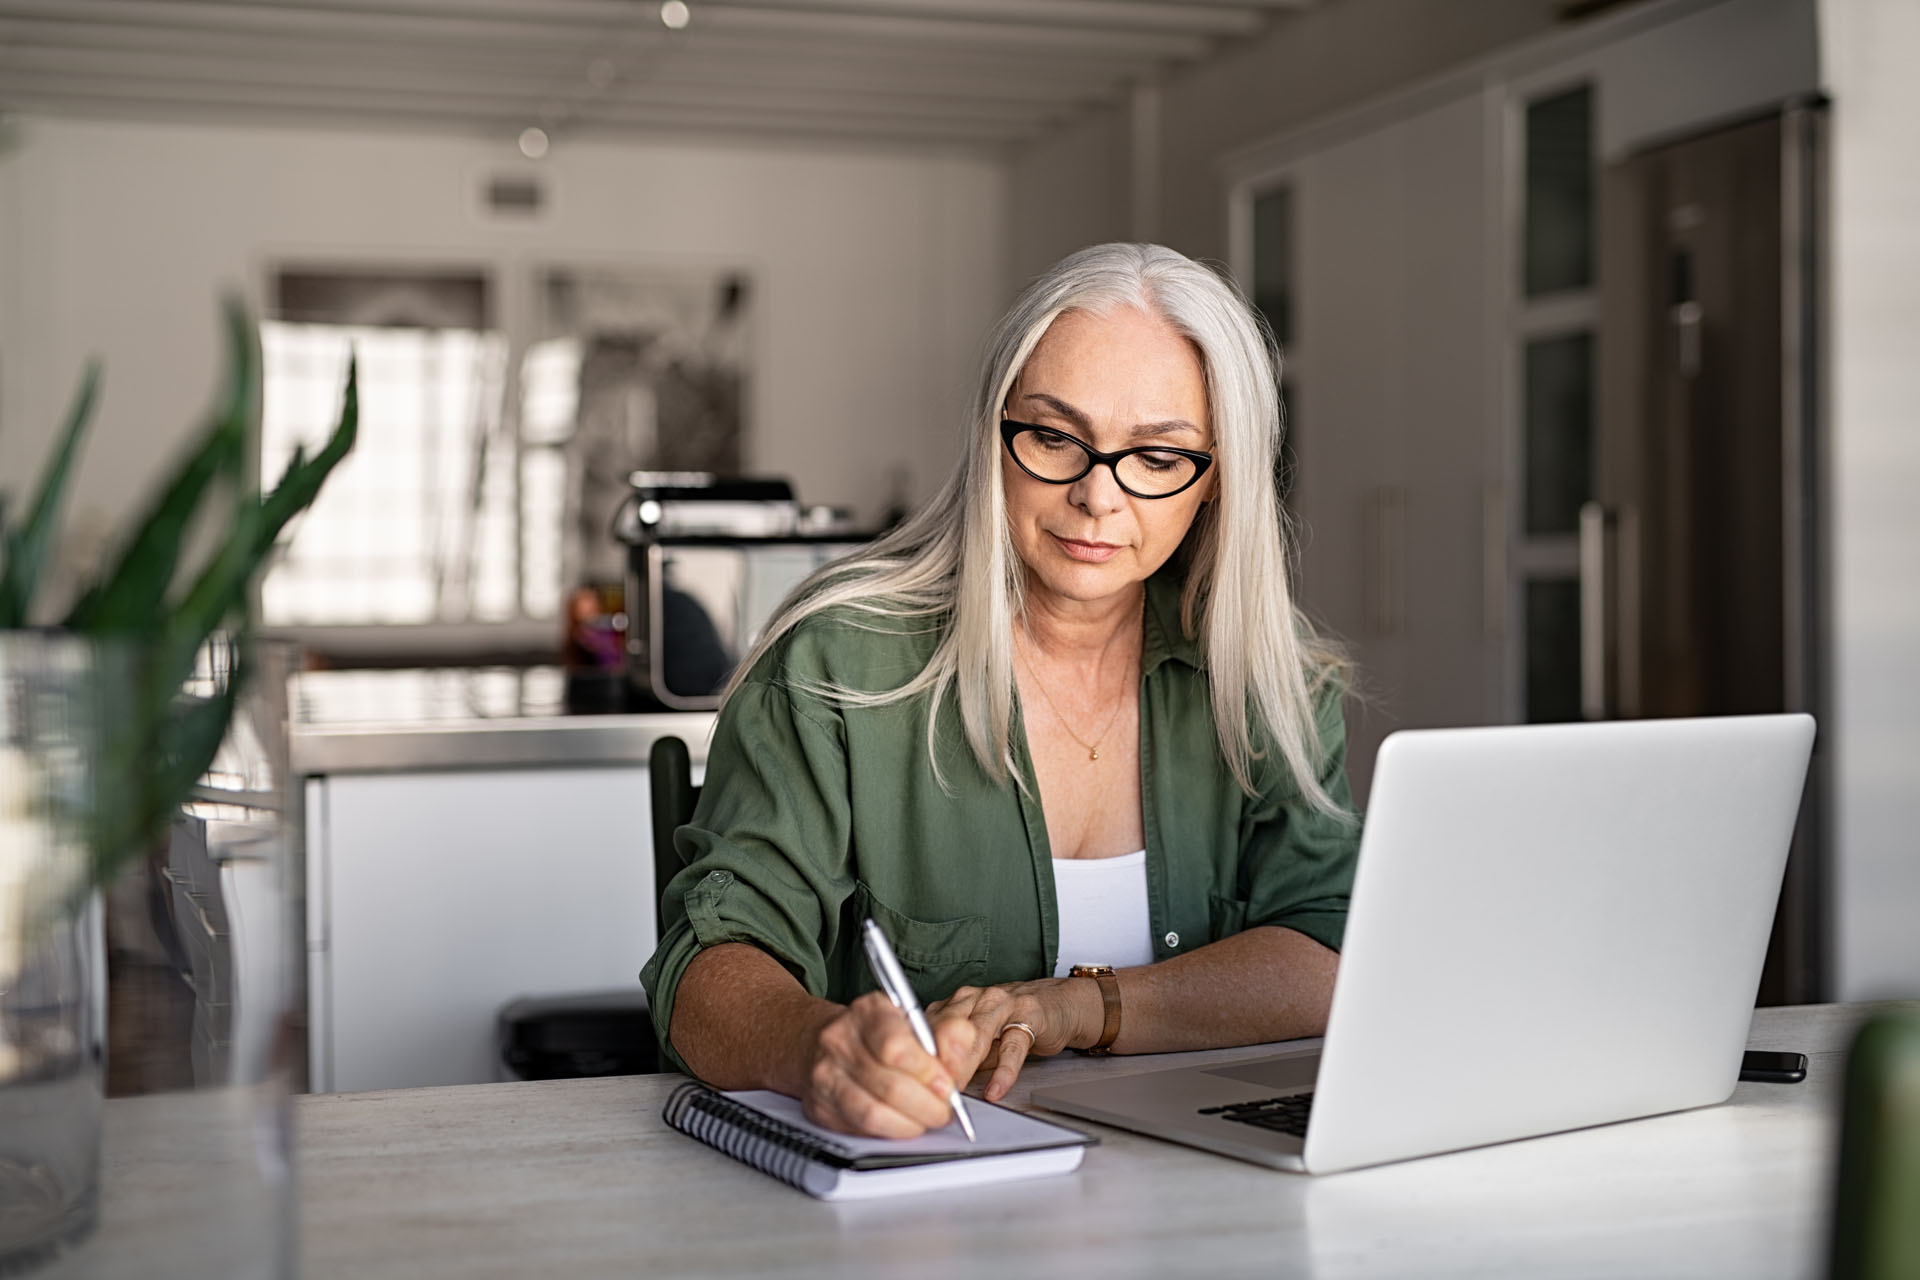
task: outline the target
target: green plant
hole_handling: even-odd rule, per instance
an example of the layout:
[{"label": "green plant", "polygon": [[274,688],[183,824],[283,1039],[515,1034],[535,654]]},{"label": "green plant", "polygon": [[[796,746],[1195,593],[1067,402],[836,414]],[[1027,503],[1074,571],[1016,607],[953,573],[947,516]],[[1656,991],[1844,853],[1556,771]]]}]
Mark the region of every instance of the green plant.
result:
[{"label": "green plant", "polygon": [[[227,730],[246,674],[241,662],[252,631],[252,584],[288,521],[313,501],[327,476],[353,446],[358,424],[357,369],[350,360],[339,423],[322,449],[310,458],[299,449],[273,490],[263,495],[247,474],[247,453],[261,410],[261,362],[257,331],[244,306],[230,299],[224,310],[229,367],[215,408],[170,477],[60,623],[65,630],[106,641],[114,715],[107,716],[87,822],[91,883],[103,884],[158,837],[210,764]],[[88,368],[33,499],[17,525],[7,523],[12,504],[0,509],[0,630],[30,626],[47,556],[101,383],[96,363]],[[210,644],[227,647],[233,664],[224,685],[212,697],[183,694],[200,651]],[[224,497],[225,525],[213,528],[215,547],[193,573],[182,566],[190,535],[207,520],[219,520]]]}]

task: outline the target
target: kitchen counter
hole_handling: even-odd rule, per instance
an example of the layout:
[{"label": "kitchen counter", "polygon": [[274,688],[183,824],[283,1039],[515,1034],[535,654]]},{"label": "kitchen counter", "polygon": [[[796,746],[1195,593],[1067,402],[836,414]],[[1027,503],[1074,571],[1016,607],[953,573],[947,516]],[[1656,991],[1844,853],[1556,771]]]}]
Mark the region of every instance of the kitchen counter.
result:
[{"label": "kitchen counter", "polygon": [[290,694],[292,768],[301,775],[597,765],[644,765],[655,739],[675,735],[686,741],[696,767],[702,765],[715,716],[710,712],[578,713],[567,707],[565,672],[559,667],[310,671],[293,677]]},{"label": "kitchen counter", "polygon": [[296,676],[290,690],[292,768],[303,779],[304,839],[293,874],[306,886],[308,1074],[316,1090],[352,1090],[490,1082],[503,1078],[495,1020],[502,1006],[521,996],[631,989],[656,940],[648,759],[653,743],[670,734],[688,743],[696,780],[703,774],[713,713],[580,712],[560,667],[454,669],[319,671]]}]

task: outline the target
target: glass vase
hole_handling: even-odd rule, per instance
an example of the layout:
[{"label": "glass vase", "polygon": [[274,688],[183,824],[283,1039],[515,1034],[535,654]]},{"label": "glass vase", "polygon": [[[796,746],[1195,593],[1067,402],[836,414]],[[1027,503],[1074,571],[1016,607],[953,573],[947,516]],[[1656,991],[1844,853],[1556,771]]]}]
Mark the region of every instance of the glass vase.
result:
[{"label": "glass vase", "polygon": [[85,822],[97,741],[95,650],[81,640],[53,633],[0,631],[0,1276],[38,1268],[91,1233],[98,1216],[104,1062],[104,973],[100,900],[89,884]]},{"label": "glass vase", "polygon": [[[69,851],[53,859],[75,911],[29,923],[63,959],[47,962],[45,987],[64,980],[61,1039],[87,1046],[60,1107],[37,1109],[32,1154],[44,1171],[58,1171],[70,1209],[59,1233],[0,1264],[45,1280],[117,1276],[274,1277],[294,1274],[294,1211],[289,1130],[290,1096],[305,1049],[293,995],[302,979],[304,906],[298,883],[300,816],[287,758],[286,682],[293,655],[283,646],[254,646],[242,654],[224,640],[205,649],[175,706],[216,699],[244,669],[243,691],[212,765],[158,838],[140,847],[88,853],[83,839],[50,819],[37,828],[41,847]],[[35,676],[0,636],[0,685],[40,689],[25,700],[66,706],[65,739],[51,734],[47,716],[30,751],[35,787],[69,799],[35,810],[54,815],[101,805],[126,786],[113,739],[137,693],[140,651],[130,646],[81,646],[67,693],[55,699],[44,660]],[[15,1139],[10,1117],[0,1119],[0,1158]],[[0,1190],[0,1221],[26,1198]]]}]

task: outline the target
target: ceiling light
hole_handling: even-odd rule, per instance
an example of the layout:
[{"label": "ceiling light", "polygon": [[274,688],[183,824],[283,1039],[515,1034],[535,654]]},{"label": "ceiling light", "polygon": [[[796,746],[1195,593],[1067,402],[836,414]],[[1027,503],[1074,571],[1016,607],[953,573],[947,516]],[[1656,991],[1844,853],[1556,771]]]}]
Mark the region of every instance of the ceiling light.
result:
[{"label": "ceiling light", "polygon": [[544,156],[549,149],[550,141],[546,131],[538,127],[529,127],[520,134],[518,141],[520,151],[526,158],[536,160]]},{"label": "ceiling light", "polygon": [[670,29],[677,30],[685,29],[690,21],[690,9],[685,0],[664,0],[660,7],[660,17],[663,24]]}]

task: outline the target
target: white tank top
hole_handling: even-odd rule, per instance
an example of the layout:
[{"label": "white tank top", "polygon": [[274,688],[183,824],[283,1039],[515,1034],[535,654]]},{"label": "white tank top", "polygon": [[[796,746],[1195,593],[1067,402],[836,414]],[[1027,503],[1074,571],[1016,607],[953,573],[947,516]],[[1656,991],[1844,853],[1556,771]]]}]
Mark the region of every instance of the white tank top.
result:
[{"label": "white tank top", "polygon": [[1066,976],[1074,964],[1111,964],[1115,969],[1154,962],[1148,905],[1145,849],[1127,855],[1095,859],[1053,859],[1060,945],[1055,977]]}]

